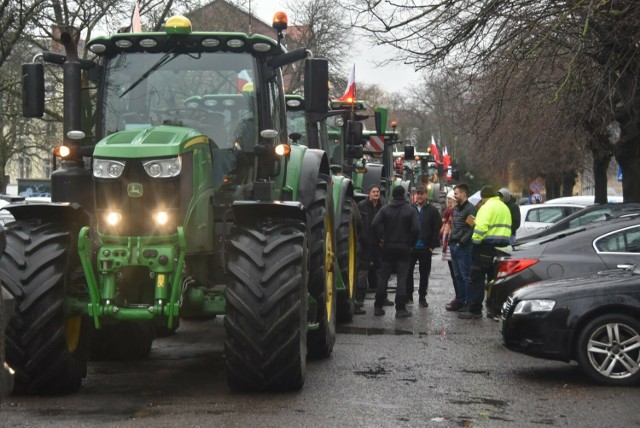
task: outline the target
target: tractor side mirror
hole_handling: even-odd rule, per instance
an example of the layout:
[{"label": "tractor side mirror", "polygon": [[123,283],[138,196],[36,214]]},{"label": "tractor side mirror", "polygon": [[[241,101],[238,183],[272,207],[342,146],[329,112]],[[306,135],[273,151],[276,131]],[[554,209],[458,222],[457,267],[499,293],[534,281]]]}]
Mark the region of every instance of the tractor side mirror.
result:
[{"label": "tractor side mirror", "polygon": [[321,58],[305,60],[304,96],[305,102],[305,111],[308,113],[327,114],[329,107],[329,97],[328,90],[329,86],[328,73],[328,60]]},{"label": "tractor side mirror", "polygon": [[413,160],[415,155],[415,150],[413,146],[405,146],[404,149],[404,159],[407,160]]},{"label": "tractor side mirror", "polygon": [[349,120],[346,122],[345,137],[347,145],[352,146],[362,146],[363,130],[363,122]]},{"label": "tractor side mirror", "polygon": [[45,91],[44,84],[44,67],[42,63],[27,63],[22,65],[22,106],[23,116],[31,118],[36,117],[42,117],[44,113],[44,95]]}]

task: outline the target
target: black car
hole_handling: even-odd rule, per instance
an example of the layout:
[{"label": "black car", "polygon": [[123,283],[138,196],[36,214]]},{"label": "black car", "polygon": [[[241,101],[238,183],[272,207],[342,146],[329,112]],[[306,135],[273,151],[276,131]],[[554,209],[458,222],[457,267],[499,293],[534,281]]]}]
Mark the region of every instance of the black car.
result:
[{"label": "black car", "polygon": [[535,357],[569,362],[575,360],[590,378],[600,383],[611,385],[628,385],[640,382],[640,269],[635,267],[625,270],[607,271],[595,274],[567,279],[542,281],[522,288],[511,295],[503,306],[500,319],[503,343],[508,349]]},{"label": "black car", "polygon": [[536,232],[522,237],[518,237],[516,245],[518,245],[560,232],[594,222],[605,221],[626,214],[634,212],[640,212],[640,203],[611,203],[609,204],[600,204],[588,206],[562,219],[548,227]]},{"label": "black car", "polygon": [[504,255],[495,259],[496,279],[489,284],[487,299],[488,313],[498,314],[503,303],[512,292],[528,284],[542,280],[568,278],[605,270],[614,269],[619,265],[640,265],[640,213],[623,215],[605,222],[588,224],[520,245],[516,246],[511,250],[505,250]]}]

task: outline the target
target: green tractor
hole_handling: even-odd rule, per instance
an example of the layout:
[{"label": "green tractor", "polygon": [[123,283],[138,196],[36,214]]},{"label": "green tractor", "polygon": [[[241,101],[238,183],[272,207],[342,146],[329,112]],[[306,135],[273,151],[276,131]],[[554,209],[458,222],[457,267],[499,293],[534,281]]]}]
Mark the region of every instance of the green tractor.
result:
[{"label": "green tractor", "polygon": [[[332,172],[331,177],[334,213],[334,235],[336,239],[336,245],[338,268],[336,272],[337,286],[337,322],[349,322],[353,320],[357,274],[357,206],[355,202],[353,185],[351,179],[332,163],[331,168]],[[305,112],[305,101],[303,95],[286,94],[288,128],[292,140],[301,145],[325,151],[329,155],[329,159],[333,161],[335,156],[339,151],[336,141],[330,137],[329,130],[331,126],[335,128],[336,117],[329,114],[309,114]]]},{"label": "green tractor", "polygon": [[41,117],[44,110],[44,62],[61,65],[64,82],[64,145],[56,149],[57,168],[52,175],[52,204],[9,205],[16,221],[6,226],[7,247],[0,261],[0,270],[17,308],[8,330],[7,359],[15,372],[15,391],[30,393],[72,392],[80,388],[90,358],[144,358],[149,354],[156,329],[175,329],[180,318],[209,319],[224,314],[227,383],[234,389],[281,391],[299,389],[304,385],[307,357],[328,357],[335,343],[337,260],[330,164],[325,151],[288,142],[281,67],[304,59],[306,113],[321,115],[327,112],[328,67],[325,59],[308,59],[305,48],[287,52],[280,42],[287,20],[274,19],[278,42],[260,35],[192,31],[190,20],[179,16],[168,19],[163,32],[120,34],[91,40],[86,48],[96,56],[91,60],[80,59],[71,33],[62,33],[65,55],[45,51],[34,63],[23,65],[23,114],[28,117]]}]

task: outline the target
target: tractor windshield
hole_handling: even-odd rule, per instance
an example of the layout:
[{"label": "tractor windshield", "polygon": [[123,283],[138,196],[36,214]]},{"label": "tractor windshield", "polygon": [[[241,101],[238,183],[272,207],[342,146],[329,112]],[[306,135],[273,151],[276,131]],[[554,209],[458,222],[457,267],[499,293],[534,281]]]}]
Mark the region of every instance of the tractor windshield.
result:
[{"label": "tractor windshield", "polygon": [[236,147],[251,151],[257,141],[257,133],[254,128],[257,118],[254,86],[256,62],[252,55],[243,53],[216,52],[192,53],[133,53],[123,53],[112,59],[106,64],[105,93],[103,111],[103,127],[105,135],[134,128],[168,125],[193,128],[210,138],[220,149]]}]

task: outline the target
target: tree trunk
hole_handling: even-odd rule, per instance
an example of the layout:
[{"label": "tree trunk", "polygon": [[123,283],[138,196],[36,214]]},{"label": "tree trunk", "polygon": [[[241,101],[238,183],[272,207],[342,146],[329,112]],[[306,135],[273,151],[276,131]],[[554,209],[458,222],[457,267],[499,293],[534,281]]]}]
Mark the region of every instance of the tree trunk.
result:
[{"label": "tree trunk", "polygon": [[615,146],[615,157],[622,170],[623,179],[622,183],[624,202],[640,202],[640,125],[637,118],[632,118],[621,124],[621,138]]},{"label": "tree trunk", "polygon": [[573,196],[573,189],[575,185],[576,181],[576,175],[575,171],[568,171],[563,174],[562,187],[561,191],[563,196]]},{"label": "tree trunk", "polygon": [[605,204],[608,202],[607,191],[607,172],[611,157],[611,156],[602,151],[598,152],[599,153],[592,152],[593,158],[593,170],[594,180],[595,196],[594,203],[599,204]]}]

